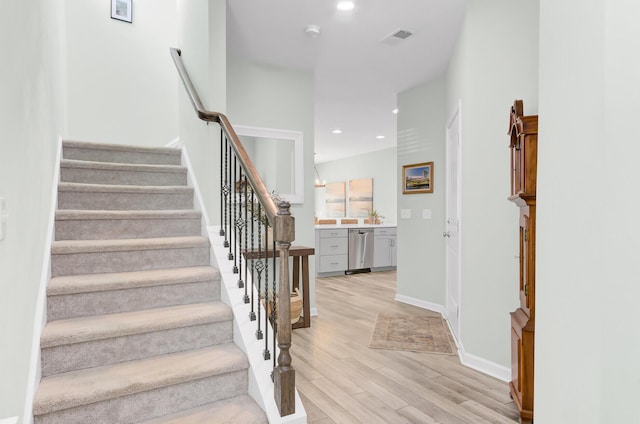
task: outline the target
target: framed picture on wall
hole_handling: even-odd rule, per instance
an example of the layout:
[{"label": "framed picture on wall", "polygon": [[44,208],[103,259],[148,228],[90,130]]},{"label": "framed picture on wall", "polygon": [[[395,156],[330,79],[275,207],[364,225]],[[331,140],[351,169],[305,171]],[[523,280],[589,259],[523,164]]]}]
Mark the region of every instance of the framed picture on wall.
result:
[{"label": "framed picture on wall", "polygon": [[368,217],[370,212],[373,210],[373,178],[367,178],[363,179],[349,180],[349,217]]},{"label": "framed picture on wall", "polygon": [[326,183],[326,192],[325,196],[326,206],[326,216],[330,218],[345,217],[346,209],[346,184],[346,181]]},{"label": "framed picture on wall", "polygon": [[403,165],[402,180],[402,194],[433,193],[433,162],[423,162],[425,163],[420,163],[408,165]]},{"label": "framed picture on wall", "polygon": [[111,18],[131,23],[132,21],[132,0],[111,0]]}]

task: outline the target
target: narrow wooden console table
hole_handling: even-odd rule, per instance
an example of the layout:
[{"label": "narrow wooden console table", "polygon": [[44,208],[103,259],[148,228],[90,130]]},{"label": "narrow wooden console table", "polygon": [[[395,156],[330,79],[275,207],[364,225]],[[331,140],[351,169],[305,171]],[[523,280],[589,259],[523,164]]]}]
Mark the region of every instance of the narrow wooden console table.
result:
[{"label": "narrow wooden console table", "polygon": [[[314,255],[315,249],[311,247],[291,245],[289,250],[289,254],[293,259],[293,278],[291,279],[294,291],[296,289],[300,290],[300,269],[302,272],[302,286],[303,314],[298,321],[292,325],[292,329],[303,328],[308,328],[311,324],[310,313],[309,290],[309,256]],[[259,251],[255,250],[243,251],[243,254],[246,259],[273,258],[273,249]],[[279,257],[279,250],[276,250],[276,257]],[[300,268],[300,260],[302,257],[302,268]]]}]

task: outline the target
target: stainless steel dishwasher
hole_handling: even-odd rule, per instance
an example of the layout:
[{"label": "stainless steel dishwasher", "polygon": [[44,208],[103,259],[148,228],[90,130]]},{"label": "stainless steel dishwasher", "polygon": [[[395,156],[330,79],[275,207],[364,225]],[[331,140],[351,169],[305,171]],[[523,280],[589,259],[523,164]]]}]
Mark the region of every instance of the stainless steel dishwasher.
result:
[{"label": "stainless steel dishwasher", "polygon": [[368,272],[373,265],[374,241],[374,233],[373,229],[349,229],[348,252],[348,268],[347,273],[362,272]]}]

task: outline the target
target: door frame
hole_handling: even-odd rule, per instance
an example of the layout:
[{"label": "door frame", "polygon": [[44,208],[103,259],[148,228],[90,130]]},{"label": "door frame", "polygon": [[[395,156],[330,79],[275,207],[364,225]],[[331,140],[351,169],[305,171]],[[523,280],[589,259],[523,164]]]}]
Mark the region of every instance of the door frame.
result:
[{"label": "door frame", "polygon": [[[456,191],[457,195],[458,222],[457,241],[458,248],[457,261],[457,276],[458,274],[457,288],[458,298],[456,299],[457,305],[457,319],[454,321],[458,324],[453,327],[449,314],[449,292],[450,290],[449,259],[448,239],[445,237],[445,303],[444,308],[447,321],[455,340],[459,344],[462,315],[461,305],[462,289],[461,279],[462,275],[461,258],[462,247],[461,245],[462,223],[461,215],[462,207],[461,187],[462,179],[462,152],[461,99],[458,99],[454,109],[447,120],[447,124],[445,130],[445,163],[449,164],[449,128],[457,122],[458,137],[457,162],[457,187]],[[448,233],[447,220],[450,214],[449,207],[449,202],[451,194],[451,180],[449,172],[447,170],[445,181],[445,235]]]}]

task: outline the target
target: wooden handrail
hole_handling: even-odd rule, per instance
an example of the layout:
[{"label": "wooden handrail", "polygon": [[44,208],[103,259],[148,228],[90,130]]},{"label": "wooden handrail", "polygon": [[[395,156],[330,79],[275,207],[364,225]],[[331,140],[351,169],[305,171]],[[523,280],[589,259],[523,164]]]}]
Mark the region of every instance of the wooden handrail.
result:
[{"label": "wooden handrail", "polygon": [[278,213],[278,209],[271,197],[267,189],[234,130],[226,116],[219,112],[208,111],[204,107],[190,78],[184,66],[181,56],[181,50],[176,48],[170,48],[170,53],[192,104],[199,119],[205,121],[218,123],[229,138],[230,143],[238,158],[243,168],[247,173],[247,178],[253,188],[255,193],[265,209],[265,214],[272,226]]},{"label": "wooden handrail", "polygon": [[274,388],[274,399],[277,405],[281,416],[289,415],[295,412],[295,371],[291,364],[291,356],[289,351],[291,344],[290,304],[290,285],[288,267],[289,249],[295,238],[295,218],[291,215],[289,202],[281,201],[276,205],[271,197],[258,172],[226,116],[222,113],[209,111],[205,109],[183,63],[180,50],[176,48],[169,48],[172,58],[198,118],[204,121],[218,123],[226,135],[230,145],[246,174],[245,176],[262,207],[267,220],[274,229],[275,242],[280,254],[280,277],[278,294],[279,312],[277,316],[277,341],[280,352],[278,356],[278,364],[273,370]]}]

